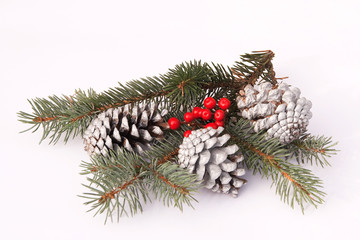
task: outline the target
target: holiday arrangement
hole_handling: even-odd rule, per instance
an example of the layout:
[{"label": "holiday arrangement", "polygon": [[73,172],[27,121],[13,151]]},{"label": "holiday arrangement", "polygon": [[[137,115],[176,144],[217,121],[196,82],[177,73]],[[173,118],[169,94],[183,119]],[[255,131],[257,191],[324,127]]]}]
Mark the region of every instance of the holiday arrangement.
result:
[{"label": "holiday arrangement", "polygon": [[302,96],[299,89],[285,82],[283,78],[276,78],[272,62],[274,52],[267,50],[245,54],[231,67],[198,61],[186,62],[176,66],[165,74],[131,81],[100,93],[91,89],[87,91],[77,90],[74,95],[53,96],[29,100],[33,113],[19,112],[19,120],[32,126],[27,130],[37,131],[41,126],[43,131],[42,140],[49,139],[50,143],[55,143],[62,139],[67,142],[70,137],[81,136],[84,140],[85,150],[90,154],[90,160],[81,162],[82,174],[87,175],[86,192],[82,195],[95,214],[104,213],[107,219],[124,215],[132,215],[142,210],[142,206],[153,198],[158,199],[166,205],[183,209],[184,205],[192,206],[197,190],[202,187],[212,191],[236,197],[241,194],[241,189],[247,181],[244,177],[246,170],[272,180],[276,192],[282,200],[292,206],[298,204],[303,212],[306,205],[319,206],[323,201],[322,181],[302,164],[314,164],[324,167],[330,165],[327,158],[336,153],[332,139],[324,136],[314,136],[307,132],[307,127],[312,116],[311,110],[312,102]]}]

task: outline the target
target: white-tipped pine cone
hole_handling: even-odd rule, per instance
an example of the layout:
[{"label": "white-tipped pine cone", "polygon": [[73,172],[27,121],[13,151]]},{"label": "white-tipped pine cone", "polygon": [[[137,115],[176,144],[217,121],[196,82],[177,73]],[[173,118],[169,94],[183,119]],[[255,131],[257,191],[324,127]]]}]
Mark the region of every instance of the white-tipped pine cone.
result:
[{"label": "white-tipped pine cone", "polygon": [[183,143],[179,147],[178,162],[181,167],[187,169],[192,173],[197,173],[198,180],[202,180],[205,188],[210,189],[214,192],[221,192],[226,194],[230,194],[235,198],[238,194],[238,189],[247,181],[238,177],[245,175],[245,169],[240,166],[240,163],[244,158],[242,154],[236,152],[240,149],[236,144],[224,147],[230,138],[230,134],[225,134],[219,136],[224,129],[222,126],[215,130],[210,127],[204,129],[193,130],[191,134],[187,137],[184,137]]},{"label": "white-tipped pine cone", "polygon": [[129,151],[134,151],[141,154],[147,149],[149,144],[155,139],[163,138],[163,130],[168,126],[164,121],[163,116],[167,114],[167,110],[163,110],[160,114],[156,105],[145,104],[141,108],[137,105],[130,110],[130,105],[115,108],[111,108],[97,116],[89,125],[83,137],[85,145],[85,149],[91,156],[93,153],[106,155],[109,149],[117,150],[119,147],[123,147]]},{"label": "white-tipped pine cone", "polygon": [[265,129],[269,138],[273,137],[280,139],[281,142],[285,144],[289,143],[298,138],[304,132],[305,132],[312,114],[310,110],[312,102],[303,97],[300,98],[301,91],[297,88],[281,82],[278,86],[274,86],[266,81],[265,83],[253,86],[249,84],[242,90],[237,98],[237,105],[240,111],[240,115],[244,118],[252,120],[255,132]]}]

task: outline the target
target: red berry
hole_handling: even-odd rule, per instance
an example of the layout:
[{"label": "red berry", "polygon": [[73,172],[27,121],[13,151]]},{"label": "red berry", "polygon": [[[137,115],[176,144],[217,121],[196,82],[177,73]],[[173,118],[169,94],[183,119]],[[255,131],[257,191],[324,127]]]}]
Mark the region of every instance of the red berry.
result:
[{"label": "red berry", "polygon": [[190,135],[192,131],[190,130],[188,130],[184,132],[184,137],[189,137],[189,135]]},{"label": "red berry", "polygon": [[221,109],[225,110],[229,108],[231,104],[231,103],[227,98],[223,98],[219,100],[218,104]]},{"label": "red berry", "polygon": [[217,127],[219,126],[214,123],[209,123],[205,125],[205,128],[211,127],[211,128],[215,129],[219,128]]},{"label": "red berry", "polygon": [[211,97],[207,97],[204,101],[204,106],[208,109],[213,109],[216,105],[216,101],[215,99]]},{"label": "red berry", "polygon": [[194,120],[194,117],[192,113],[190,112],[188,112],[184,114],[184,120],[188,123],[189,123]]},{"label": "red berry", "polygon": [[224,120],[225,116],[225,112],[222,110],[217,110],[214,115],[215,120],[221,121]]},{"label": "red berry", "polygon": [[208,109],[203,109],[201,115],[202,119],[205,120],[210,120],[212,116],[212,114],[210,110]]},{"label": "red berry", "polygon": [[220,126],[223,127],[224,125],[224,121],[222,121],[216,120],[215,123],[216,125],[220,127]]},{"label": "red berry", "polygon": [[195,107],[192,112],[194,118],[200,118],[201,117],[201,113],[202,109],[199,107]]},{"label": "red berry", "polygon": [[175,117],[173,117],[169,119],[168,122],[170,129],[175,130],[179,128],[180,126],[180,121]]}]

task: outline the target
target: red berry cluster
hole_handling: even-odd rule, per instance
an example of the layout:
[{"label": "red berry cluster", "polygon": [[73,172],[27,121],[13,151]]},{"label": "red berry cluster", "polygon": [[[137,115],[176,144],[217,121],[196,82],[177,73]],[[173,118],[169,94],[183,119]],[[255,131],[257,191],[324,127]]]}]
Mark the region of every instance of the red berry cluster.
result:
[{"label": "red berry cluster", "polygon": [[[203,109],[199,107],[195,107],[192,112],[188,112],[184,114],[184,118],[185,122],[183,123],[190,123],[194,121],[194,119],[198,119],[206,121],[211,120],[213,116],[216,121],[205,124],[205,128],[210,127],[216,129],[220,126],[224,126],[225,112],[230,106],[230,101],[226,98],[220,99],[217,104],[215,98],[209,97],[204,100],[204,104],[205,108]],[[181,123],[176,117],[173,117],[168,120],[168,122],[170,129],[175,130],[179,128]],[[191,134],[191,130],[189,130],[184,133],[185,138]],[[220,109],[216,110],[214,109],[218,103]],[[215,111],[214,113],[211,111]]]}]

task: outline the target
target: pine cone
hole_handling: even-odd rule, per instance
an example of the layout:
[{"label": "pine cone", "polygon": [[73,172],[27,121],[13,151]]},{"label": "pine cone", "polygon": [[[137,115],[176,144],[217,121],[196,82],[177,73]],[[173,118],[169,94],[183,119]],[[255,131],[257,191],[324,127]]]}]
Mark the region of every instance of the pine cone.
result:
[{"label": "pine cone", "polygon": [[240,96],[237,97],[237,105],[240,111],[240,115],[244,118],[252,120],[255,132],[265,129],[267,132],[268,138],[274,137],[280,139],[281,142],[285,144],[289,143],[298,138],[301,134],[305,132],[312,114],[310,110],[312,103],[303,97],[299,98],[301,93],[299,89],[284,83],[274,86],[267,82],[254,86],[250,85],[250,84],[240,91]]},{"label": "pine cone", "polygon": [[167,110],[163,110],[160,114],[158,111],[157,105],[151,105],[147,104],[140,107],[137,105],[130,110],[130,105],[126,105],[121,107],[108,109],[107,111],[100,114],[91,122],[84,135],[85,150],[91,155],[95,153],[106,155],[108,150],[111,149],[117,150],[119,146],[124,148],[129,151],[134,151],[140,154],[142,154],[153,140],[162,138],[164,134],[163,129],[167,128],[167,124],[164,121],[163,116],[167,114]]},{"label": "pine cone", "polygon": [[196,173],[199,180],[203,180],[203,184],[205,188],[210,189],[215,192],[221,192],[226,194],[230,194],[235,198],[238,194],[238,190],[247,180],[237,178],[245,174],[245,169],[240,167],[240,163],[244,158],[241,153],[235,153],[240,149],[236,144],[224,147],[230,138],[230,134],[225,134],[219,136],[224,129],[223,127],[220,127],[216,130],[210,127],[207,128],[203,129],[193,130],[189,137],[185,137],[182,144],[179,146],[178,163],[181,167],[187,169],[192,173]]}]

